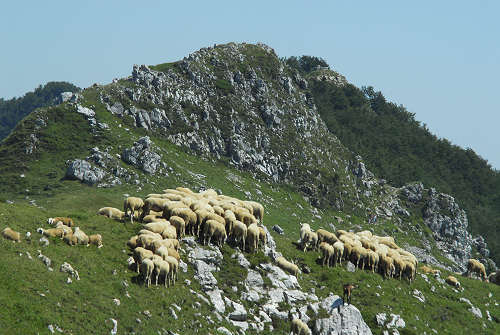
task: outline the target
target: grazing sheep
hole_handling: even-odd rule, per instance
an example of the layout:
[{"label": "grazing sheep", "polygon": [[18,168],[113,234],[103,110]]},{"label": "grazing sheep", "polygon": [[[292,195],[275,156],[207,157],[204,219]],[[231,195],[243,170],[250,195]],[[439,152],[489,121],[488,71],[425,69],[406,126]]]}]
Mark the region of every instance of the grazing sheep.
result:
[{"label": "grazing sheep", "polygon": [[404,272],[404,276],[408,279],[410,283],[415,280],[416,271],[415,266],[414,264],[410,262],[406,262],[405,265]]},{"label": "grazing sheep", "polygon": [[241,242],[240,250],[245,250],[245,244],[247,237],[247,232],[248,228],[245,224],[238,220],[235,220],[233,226],[232,235],[231,237],[236,244],[238,244],[238,242]]},{"label": "grazing sheep", "polygon": [[264,209],[263,205],[257,202],[253,201],[244,201],[244,203],[251,206],[253,210],[252,211],[253,216],[260,221],[260,223],[263,223]]},{"label": "grazing sheep", "polygon": [[155,278],[155,284],[157,287],[158,283],[158,279],[161,275],[164,279],[164,284],[167,288],[170,284],[169,272],[170,272],[170,264],[162,259],[153,259],[154,267],[153,274]]},{"label": "grazing sheep", "polygon": [[71,227],[65,225],[63,222],[59,221],[56,225],[55,228],[58,228],[63,230],[64,232],[63,236],[64,236],[71,234],[71,236],[73,232]]},{"label": "grazing sheep", "polygon": [[224,215],[223,216],[225,220],[225,225],[226,231],[229,237],[231,235],[233,226],[234,225],[234,221],[236,221],[236,217],[234,213],[230,210],[229,209],[224,211]]},{"label": "grazing sheep", "polygon": [[184,203],[186,202],[180,201],[168,201],[165,205],[164,210],[159,215],[167,219],[171,216],[174,215],[170,212],[176,208],[188,208],[188,205]]},{"label": "grazing sheep", "polygon": [[138,233],[139,236],[144,235],[148,235],[153,236],[157,239],[162,239],[162,238],[161,234],[155,233],[149,230],[145,229],[141,229]]},{"label": "grazing sheep", "polygon": [[226,234],[225,230],[225,226],[221,223],[215,220],[207,220],[205,223],[203,237],[203,244],[206,245],[208,241],[209,243],[214,235],[215,236],[217,240],[215,244],[221,246],[221,239],[225,239]]},{"label": "grazing sheep", "polygon": [[136,247],[133,251],[133,258],[136,264],[136,270],[139,274],[140,266],[145,259],[151,259],[153,256],[153,252],[142,247]]},{"label": "grazing sheep", "polygon": [[[351,262],[357,267],[361,269],[363,269],[366,257],[367,257],[367,250],[361,246],[360,246],[355,245],[351,251],[350,258]],[[358,265],[361,263],[361,266]]]},{"label": "grazing sheep", "polygon": [[171,256],[174,257],[179,263],[180,259],[180,255],[175,249],[171,248],[167,248],[168,256]]},{"label": "grazing sheep", "polygon": [[186,194],[195,194],[195,192],[194,192],[190,189],[186,187],[176,187],[176,190]]},{"label": "grazing sheep", "polygon": [[457,278],[451,275],[449,275],[445,280],[448,284],[457,288],[459,288],[461,286],[459,280],[458,282]]},{"label": "grazing sheep", "polygon": [[319,250],[320,250],[322,256],[321,259],[322,266],[328,265],[327,266],[329,267],[333,263],[332,258],[334,257],[335,251],[334,247],[329,244],[326,242],[321,242],[319,246]]},{"label": "grazing sheep", "polygon": [[177,232],[178,232],[178,239],[182,239],[184,237],[185,233],[186,226],[185,221],[182,217],[176,216],[172,216],[169,219],[170,224],[175,227]]},{"label": "grazing sheep", "polygon": [[158,234],[162,234],[165,229],[171,225],[166,221],[161,221],[159,222],[155,222],[144,224],[143,227],[145,229]]},{"label": "grazing sheep", "polygon": [[175,208],[170,211],[170,217],[173,216],[177,216],[183,219],[185,223],[185,231],[190,232],[192,233],[194,225],[195,226],[196,226],[198,218],[196,213],[194,212],[190,209],[185,207],[184,208],[180,207],[182,208]]},{"label": "grazing sheep", "polygon": [[213,207],[215,214],[220,215],[218,216],[224,217],[224,212],[225,212],[223,208],[219,206],[216,205],[214,206]]},{"label": "grazing sheep", "polygon": [[37,231],[39,233],[43,235],[43,236],[52,237],[58,237],[62,239],[64,237],[65,233],[63,229],[59,228],[52,228],[48,229],[38,228]]},{"label": "grazing sheep", "polygon": [[267,244],[267,232],[264,226],[259,225],[259,245],[261,241],[264,248]]},{"label": "grazing sheep", "polygon": [[130,210],[130,218],[132,224],[135,211],[140,211],[142,210],[144,205],[144,201],[140,198],[136,197],[128,197],[124,202],[124,208],[125,216],[128,215],[128,211]]},{"label": "grazing sheep", "polygon": [[144,223],[149,223],[153,222],[164,221],[165,219],[154,214],[149,214],[145,216],[142,221]]},{"label": "grazing sheep", "polygon": [[150,213],[150,210],[152,210],[160,212],[164,212],[165,208],[169,201],[168,199],[156,198],[147,198],[144,202],[143,208],[142,209],[142,213],[140,217],[140,221],[142,221],[144,217]]},{"label": "grazing sheep", "polygon": [[344,253],[345,246],[343,245],[345,244],[340,241],[338,241],[333,244],[334,252],[334,257],[333,262],[335,267],[339,262],[340,264]]},{"label": "grazing sheep", "polygon": [[345,241],[347,242],[341,241],[344,245],[344,252],[343,256],[346,261],[350,259],[350,256],[354,247],[351,242]]},{"label": "grazing sheep", "polygon": [[440,270],[434,269],[431,268],[431,267],[424,265],[419,268],[422,273],[427,274],[432,274],[434,275],[440,272]]},{"label": "grazing sheep", "polygon": [[487,280],[487,277],[485,268],[483,264],[482,263],[475,259],[469,259],[467,265],[467,269],[466,273],[468,277],[472,277],[471,276],[472,273],[476,273],[479,277],[483,279],[483,281]]},{"label": "grazing sheep", "polygon": [[21,242],[20,237],[21,236],[20,233],[13,230],[9,227],[6,227],[2,232],[2,236],[6,239],[13,240],[11,241],[17,242]]},{"label": "grazing sheep", "polygon": [[377,268],[379,261],[379,256],[376,252],[372,250],[368,250],[367,255],[367,264],[371,269],[373,274],[375,272],[375,268]]},{"label": "grazing sheep", "polygon": [[54,218],[50,218],[47,220],[49,224],[55,224],[58,222],[62,222],[69,227],[72,227],[74,224],[73,220],[71,218],[67,217],[56,217]]},{"label": "grazing sheep", "polygon": [[145,282],[147,287],[150,287],[151,283],[151,279],[154,268],[155,267],[153,261],[150,259],[143,259],[141,263],[139,264],[138,269],[140,268],[140,273],[142,277],[144,282]]},{"label": "grazing sheep", "polygon": [[102,207],[104,208],[100,208],[97,213],[99,215],[107,216],[109,218],[116,220],[123,221],[125,217],[125,212],[123,212],[120,210],[116,208],[110,207]]},{"label": "grazing sheep", "polygon": [[318,243],[325,242],[326,242],[332,245],[339,240],[336,235],[326,230],[322,229],[318,229],[316,232],[318,236]]},{"label": "grazing sheep", "polygon": [[287,272],[297,277],[298,279],[299,270],[298,266],[286,260],[284,257],[281,256],[276,259],[276,261],[277,265],[282,269]]},{"label": "grazing sheep", "polygon": [[171,256],[167,256],[165,259],[165,261],[169,263],[172,283],[176,283],[174,282],[178,279],[178,275],[179,263],[176,258],[175,258]]},{"label": "grazing sheep", "polygon": [[77,244],[79,244],[88,245],[89,241],[89,237],[78,227],[75,227],[75,231],[73,233],[73,237],[76,238]]},{"label": "grazing sheep", "polygon": [[394,271],[394,263],[393,259],[389,256],[385,255],[381,255],[379,259],[380,269],[382,273],[384,278],[391,278]]},{"label": "grazing sheep", "polygon": [[247,211],[246,211],[241,208],[237,209],[236,209],[234,213],[237,219],[242,222],[248,227],[250,225],[254,223],[258,223],[256,219],[252,214]]},{"label": "grazing sheep", "polygon": [[102,236],[99,234],[94,234],[89,236],[89,243],[88,245],[92,244],[98,246],[96,247],[101,248],[103,246],[102,241]]},{"label": "grazing sheep", "polygon": [[311,331],[306,323],[301,320],[297,318],[294,318],[291,322],[290,331],[292,334],[297,335],[311,335]]},{"label": "grazing sheep", "polygon": [[304,253],[309,245],[311,245],[312,249],[315,250],[317,249],[318,241],[318,236],[316,232],[313,232],[309,230],[310,231],[305,231],[302,239],[301,240],[301,246],[303,250]]},{"label": "grazing sheep", "polygon": [[180,245],[178,240],[176,239],[166,239],[162,240],[155,240],[151,242],[151,248],[150,250],[156,251],[160,248],[162,247],[171,248],[177,251],[180,249]]},{"label": "grazing sheep", "polygon": [[257,225],[258,224],[252,224],[247,227],[247,246],[249,250],[250,253],[256,253],[258,248],[260,231]]},{"label": "grazing sheep", "polygon": [[311,231],[310,225],[308,224],[300,224],[301,228],[300,229],[300,240],[303,241],[305,236],[306,232]]},{"label": "grazing sheep", "polygon": [[161,234],[163,239],[176,239],[178,238],[177,233],[177,231],[175,227],[171,225],[165,228],[165,229]]},{"label": "grazing sheep", "polygon": [[405,261],[398,255],[398,256],[390,257],[394,259],[395,272],[395,276],[399,276],[399,280],[401,280],[402,276],[405,266]]},{"label": "grazing sheep", "polygon": [[139,237],[140,236],[136,235],[134,236],[133,236],[128,240],[126,244],[130,249],[134,249],[138,246],[137,241],[137,240]]},{"label": "grazing sheep", "polygon": [[78,242],[77,238],[72,234],[68,234],[63,237],[63,241],[69,245],[72,246],[76,245]]}]

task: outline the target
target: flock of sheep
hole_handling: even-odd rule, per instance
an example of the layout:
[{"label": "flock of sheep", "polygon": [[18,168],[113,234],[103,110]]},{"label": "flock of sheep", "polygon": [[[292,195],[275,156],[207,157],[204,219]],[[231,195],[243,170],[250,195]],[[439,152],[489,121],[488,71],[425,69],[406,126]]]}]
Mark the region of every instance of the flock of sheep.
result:
[{"label": "flock of sheep", "polygon": [[[132,258],[129,264],[140,274],[147,286],[151,284],[153,277],[156,286],[162,279],[166,287],[173,284],[178,275],[180,240],[186,235],[192,235],[205,245],[211,242],[220,247],[227,241],[231,241],[242,250],[247,250],[252,253],[257,252],[260,245],[265,245],[267,241],[267,232],[263,225],[264,209],[260,203],[252,201],[244,201],[236,198],[218,194],[215,190],[210,189],[197,193],[188,188],[178,187],[174,189],[166,189],[160,194],[148,194],[145,200],[137,197],[128,197],[124,202],[124,207],[123,211],[116,208],[106,207],[99,209],[98,214],[124,221],[128,216],[131,222],[136,219],[142,222],[142,229],[126,243],[132,251]],[[284,259],[279,259],[277,264],[294,273],[298,274],[298,268]]]},{"label": "flock of sheep", "polygon": [[323,229],[312,231],[309,224],[302,224],[300,231],[301,248],[304,252],[309,248],[320,251],[321,255],[321,262],[323,266],[334,266],[342,262],[342,260],[351,261],[357,268],[380,272],[386,278],[399,277],[400,280],[403,277],[407,278],[411,283],[415,278],[418,261],[414,255],[396,245],[393,237],[389,236],[381,237],[373,234],[368,230],[355,233],[342,230],[337,230],[336,234]]},{"label": "flock of sheep", "polygon": [[[79,244],[88,246],[91,245],[95,245],[99,248],[103,246],[102,241],[102,236],[99,234],[88,235],[77,226],[73,232],[74,221],[70,218],[66,217],[57,217],[53,218],[48,218],[47,223],[55,226],[55,228],[44,229],[40,227],[36,230],[44,236],[48,237],[61,238],[68,244],[73,246]],[[6,227],[2,232],[2,236],[7,239],[17,242],[21,242],[21,234],[13,230],[9,227]],[[29,238],[32,234],[28,232],[25,237]]]}]

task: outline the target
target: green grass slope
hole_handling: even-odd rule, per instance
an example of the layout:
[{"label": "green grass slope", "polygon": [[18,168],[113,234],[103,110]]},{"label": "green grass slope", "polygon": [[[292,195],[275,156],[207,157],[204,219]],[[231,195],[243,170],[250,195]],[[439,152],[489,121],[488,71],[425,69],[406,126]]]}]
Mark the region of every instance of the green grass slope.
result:
[{"label": "green grass slope", "polygon": [[[34,234],[31,242],[14,243],[0,238],[1,257],[0,263],[0,328],[4,334],[35,333],[46,333],[48,324],[57,325],[67,334],[108,333],[112,327],[109,317],[117,320],[119,333],[154,334],[164,329],[180,333],[215,333],[220,324],[235,331],[226,321],[212,323],[202,316],[211,315],[213,308],[202,302],[200,308],[195,303],[200,301],[189,289],[201,292],[189,264],[187,273],[181,273],[179,281],[172,288],[155,287],[145,288],[125,265],[129,252],[124,243],[140,229],[140,225],[116,222],[95,214],[98,208],[105,206],[121,207],[124,194],[142,196],[168,187],[187,186],[196,189],[203,186],[220,190],[224,194],[262,202],[266,211],[264,222],[268,228],[277,223],[286,231],[283,236],[272,233],[281,252],[286,256],[310,267],[312,272],[301,276],[299,282],[304,290],[314,289],[320,298],[331,292],[341,295],[341,283],[354,282],[361,286],[354,292],[353,301],[374,333],[382,334],[373,317],[380,312],[400,314],[406,322],[406,329],[401,334],[420,334],[433,328],[440,334],[472,333],[493,334],[500,332],[498,299],[500,295],[500,287],[471,279],[460,278],[465,291],[456,294],[449,286],[439,284],[432,278],[428,284],[418,274],[416,283],[409,284],[405,281],[385,280],[379,275],[365,271],[347,272],[344,266],[326,270],[316,263],[318,252],[301,253],[293,244],[299,237],[299,222],[309,222],[314,229],[334,223],[337,229],[372,229],[375,233],[394,235],[398,244],[419,245],[420,234],[401,230],[387,222],[367,227],[362,219],[348,213],[320,210],[316,214],[299,193],[288,187],[256,181],[252,176],[230,168],[223,164],[200,159],[161,139],[152,139],[169,154],[172,171],[168,177],[149,177],[145,186],[126,185],[105,189],[86,186],[75,181],[59,180],[65,169],[59,163],[52,165],[48,162],[70,155],[62,149],[43,153],[26,168],[23,186],[33,189],[21,198],[14,192],[2,192],[3,199],[15,199],[14,204],[0,203],[0,229],[9,226],[23,233],[29,231]],[[50,245],[44,248],[40,244],[36,227],[46,227],[46,217],[70,215],[85,232],[102,234],[104,243],[104,248],[69,247],[57,239],[50,239]],[[222,250],[224,256],[223,271],[216,273],[220,287],[230,299],[234,293],[230,287],[240,286],[247,273],[231,257],[235,250],[226,245]],[[67,274],[58,271],[62,262],[69,262],[80,274],[80,280],[67,284]],[[464,296],[483,312],[483,319],[478,319],[469,312],[466,304],[458,300]],[[274,321],[275,330],[270,332],[267,327],[263,334],[287,334],[289,330],[287,323]],[[253,267],[269,260],[260,252],[255,255],[246,255]],[[51,259],[54,271],[50,272],[37,257],[39,250]],[[85,152],[85,146],[94,145],[94,139],[83,137],[81,146],[75,146],[75,152]],[[170,315],[169,307],[174,303],[182,307],[177,320]],[[132,128],[123,143],[130,142],[132,137],[143,135],[141,131]],[[426,298],[425,304],[415,299],[412,293],[417,288]],[[45,182],[57,187],[44,191],[42,186]],[[494,316],[494,321],[486,321],[486,309]],[[55,174],[56,183],[50,183],[50,170]],[[336,222],[334,215],[344,218],[343,225]],[[249,302],[243,302],[248,310],[256,307]],[[121,300],[119,307],[112,302],[115,298]],[[185,278],[192,281],[189,287],[184,282]],[[421,222],[414,220],[415,226],[421,226]],[[28,259],[26,252],[30,253],[32,260]],[[54,145],[53,139],[45,139]],[[40,172],[40,180],[34,180]],[[33,199],[37,206],[29,204]]]}]

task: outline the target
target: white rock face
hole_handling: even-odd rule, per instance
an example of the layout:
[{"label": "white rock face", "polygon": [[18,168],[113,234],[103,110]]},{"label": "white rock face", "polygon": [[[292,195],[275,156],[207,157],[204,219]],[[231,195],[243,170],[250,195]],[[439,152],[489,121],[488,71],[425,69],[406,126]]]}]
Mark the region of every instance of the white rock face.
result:
[{"label": "white rock face", "polygon": [[[358,309],[352,305],[340,306],[340,314],[337,308],[330,309],[330,317],[315,320],[314,325],[312,330],[314,335],[371,335],[372,333],[370,329],[364,321]],[[334,301],[340,298],[334,294],[322,301],[321,306],[327,306],[327,312]]]}]

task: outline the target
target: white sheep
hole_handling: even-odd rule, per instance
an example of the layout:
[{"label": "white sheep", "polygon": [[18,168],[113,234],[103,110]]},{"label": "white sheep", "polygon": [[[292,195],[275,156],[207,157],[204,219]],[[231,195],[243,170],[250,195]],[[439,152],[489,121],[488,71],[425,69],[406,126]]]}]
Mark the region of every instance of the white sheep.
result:
[{"label": "white sheep", "polygon": [[102,240],[102,236],[99,234],[94,234],[89,236],[89,244],[87,245],[93,244],[91,245],[95,245],[99,248],[101,248],[103,245]]},{"label": "white sheep", "polygon": [[321,260],[322,266],[331,266],[332,262],[332,258],[334,257],[334,250],[333,246],[332,246],[326,242],[321,242],[319,246],[319,250],[320,250],[322,256]]},{"label": "white sheep", "polygon": [[140,272],[142,276],[144,282],[146,283],[147,287],[150,287],[151,283],[151,279],[154,268],[155,267],[153,262],[152,259],[143,259],[141,263],[139,264]]},{"label": "white sheep", "polygon": [[178,275],[179,263],[176,258],[175,258],[171,256],[167,256],[165,259],[165,261],[169,263],[170,269],[170,273],[172,282],[175,283],[176,280],[178,280]]},{"label": "white sheep", "polygon": [[467,265],[467,271],[466,273],[468,277],[470,277],[472,273],[476,273],[478,275],[482,278],[483,278],[483,281],[486,281],[487,279],[486,271],[484,266],[482,263],[475,259],[469,259]]},{"label": "white sheep", "polygon": [[155,285],[158,285],[158,279],[161,275],[164,279],[164,284],[167,288],[170,284],[170,264],[162,259],[153,259],[154,269],[153,274],[154,272],[155,280]]},{"label": "white sheep", "polygon": [[178,239],[182,239],[183,238],[185,234],[186,226],[185,220],[181,217],[177,216],[171,216],[169,219],[170,224],[175,227],[177,232],[178,232]]},{"label": "white sheep", "polygon": [[124,208],[125,216],[128,215],[128,211],[130,210],[130,218],[132,224],[135,211],[141,211],[144,205],[144,201],[140,198],[136,197],[127,197],[124,202]]},{"label": "white sheep", "polygon": [[311,335],[311,331],[306,323],[301,320],[297,318],[295,318],[291,321],[291,325],[290,332],[295,335]]},{"label": "white sheep", "polygon": [[89,237],[78,227],[75,227],[75,231],[73,233],[73,238],[75,238],[78,244],[88,245],[89,241]]},{"label": "white sheep", "polygon": [[43,235],[43,236],[52,237],[58,237],[62,239],[65,235],[65,233],[63,229],[59,228],[52,228],[48,229],[38,228],[37,231],[39,233]]},{"label": "white sheep", "polygon": [[97,213],[99,215],[107,216],[109,218],[116,220],[123,221],[125,217],[125,212],[123,212],[120,210],[116,208],[110,207],[102,207],[104,208],[100,208]]},{"label": "white sheep", "polygon": [[56,217],[54,218],[48,218],[47,222],[52,225],[53,224],[55,224],[59,222],[63,222],[66,225],[70,227],[72,227],[74,224],[73,220],[71,218],[67,217]]},{"label": "white sheep", "polygon": [[256,223],[249,225],[247,228],[247,246],[249,250],[250,253],[256,253],[258,248],[260,232],[259,228]]},{"label": "white sheep", "polygon": [[240,250],[245,250],[245,244],[247,237],[247,226],[239,220],[235,220],[233,226],[232,235],[231,237],[236,244],[238,244],[238,242],[241,242]]},{"label": "white sheep", "polygon": [[144,260],[153,258],[153,252],[144,248],[140,247],[136,247],[133,252],[133,256],[136,266],[136,270],[138,274],[140,270],[140,266]]},{"label": "white sheep", "polygon": [[334,252],[334,259],[333,261],[335,266],[339,263],[341,262],[344,252],[345,247],[343,242],[339,241],[338,241],[333,244]]},{"label": "white sheep", "polygon": [[284,257],[280,256],[281,257],[276,258],[276,262],[279,267],[285,271],[290,273],[298,278],[299,270],[298,266],[286,260]]},{"label": "white sheep", "polygon": [[309,244],[310,245],[311,245],[313,250],[317,250],[318,240],[318,236],[316,232],[312,232],[311,230],[305,230],[301,242],[303,252],[305,252]]},{"label": "white sheep", "polygon": [[326,230],[322,229],[318,229],[316,232],[318,236],[318,243],[325,242],[326,242],[332,245],[339,240],[336,235]]}]

